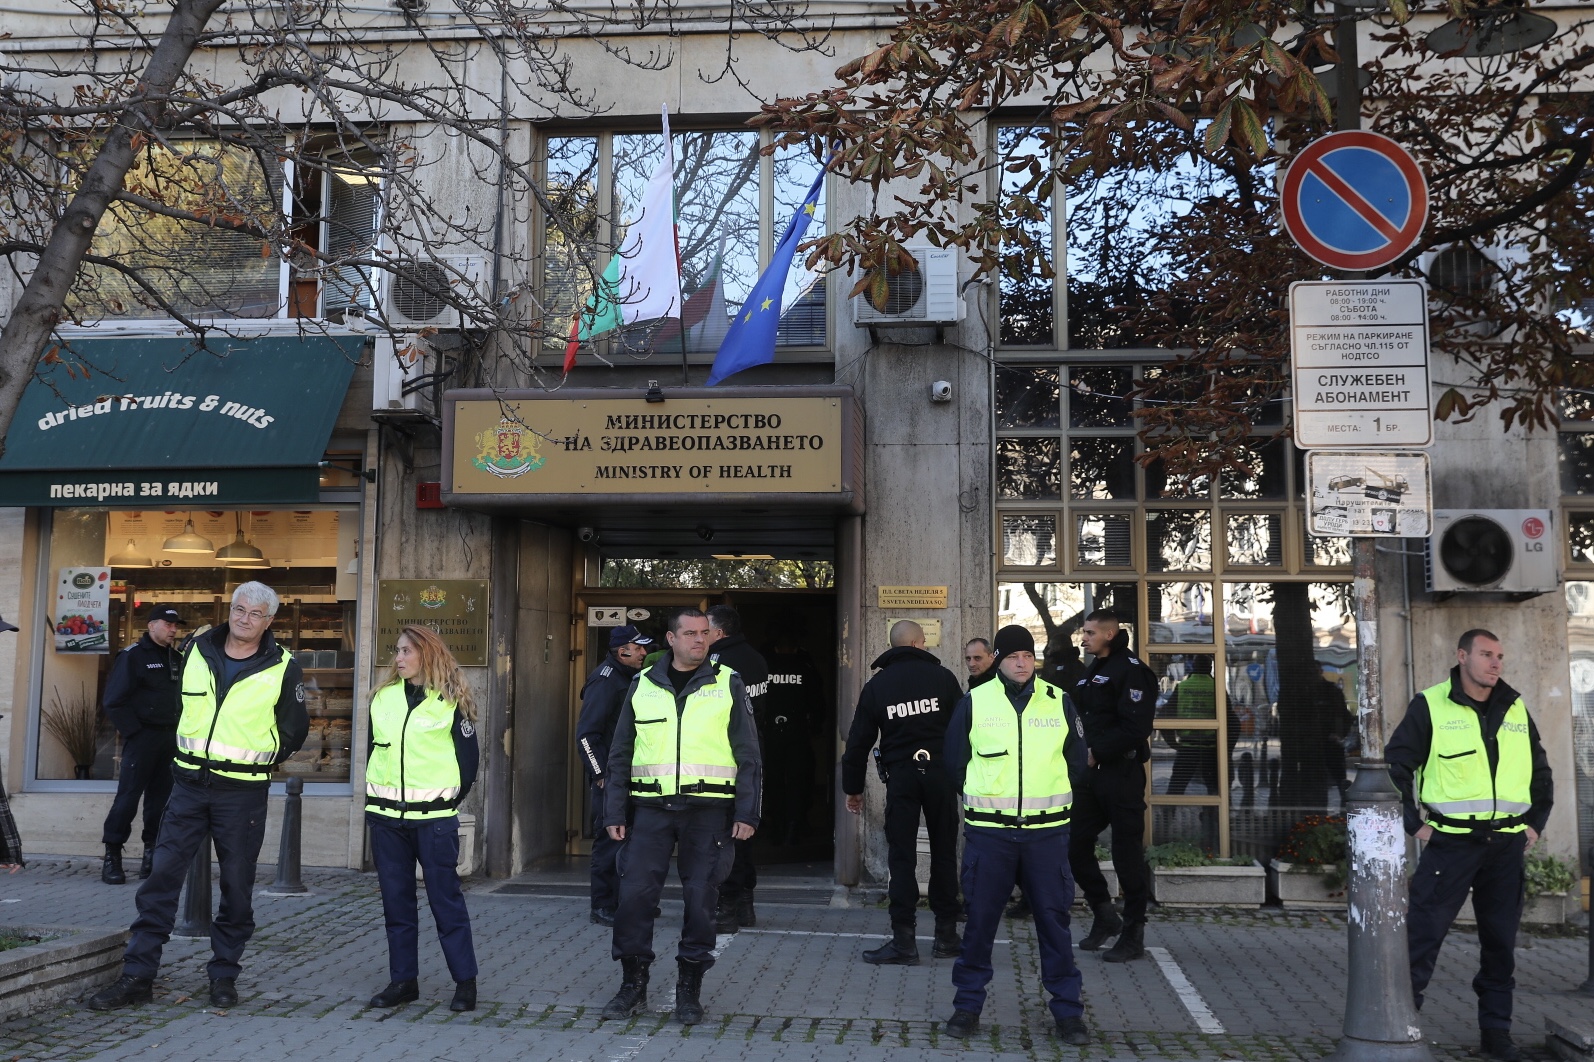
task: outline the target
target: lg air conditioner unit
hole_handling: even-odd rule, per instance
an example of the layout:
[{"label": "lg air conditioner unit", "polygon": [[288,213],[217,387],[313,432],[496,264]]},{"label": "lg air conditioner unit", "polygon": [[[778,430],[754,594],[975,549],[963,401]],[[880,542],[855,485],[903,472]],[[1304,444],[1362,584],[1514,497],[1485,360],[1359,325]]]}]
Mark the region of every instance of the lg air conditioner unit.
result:
[{"label": "lg air conditioner unit", "polygon": [[925,247],[908,247],[919,269],[888,275],[889,292],[884,309],[878,309],[864,293],[853,297],[853,324],[860,327],[911,326],[956,323],[965,317],[965,306],[959,290],[958,274],[959,256],[957,250]]},{"label": "lg air conditioner unit", "polygon": [[1426,561],[1428,590],[1436,592],[1489,592],[1533,594],[1555,591],[1559,583],[1550,509],[1474,510],[1435,510]]},{"label": "lg air conditioner unit", "polygon": [[424,388],[419,381],[427,371],[428,352],[422,340],[415,336],[401,334],[395,337],[379,336],[374,339],[373,370],[373,411],[378,413],[402,411],[407,412],[421,411]]},{"label": "lg air conditioner unit", "polygon": [[[416,330],[429,328],[440,330],[459,329],[462,325],[457,302],[480,305],[487,297],[486,287],[490,273],[486,257],[474,255],[439,255],[434,259],[413,259],[399,265],[386,284],[385,310],[387,322],[392,328]],[[467,318],[463,326],[469,327],[471,323]]]}]

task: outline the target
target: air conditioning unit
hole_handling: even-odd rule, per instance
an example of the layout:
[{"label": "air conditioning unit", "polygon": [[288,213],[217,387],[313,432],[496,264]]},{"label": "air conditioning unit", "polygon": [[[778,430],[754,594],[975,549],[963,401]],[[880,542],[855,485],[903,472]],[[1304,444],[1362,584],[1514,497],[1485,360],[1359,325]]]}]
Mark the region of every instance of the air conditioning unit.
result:
[{"label": "air conditioning unit", "polygon": [[490,274],[487,258],[475,255],[438,255],[435,260],[423,259],[410,260],[397,267],[386,283],[385,312],[388,324],[395,329],[459,329],[462,325],[458,308],[447,300],[450,293],[455,300],[480,303],[488,297],[486,289]]},{"label": "air conditioning unit", "polygon": [[957,250],[925,247],[908,247],[919,267],[917,271],[897,273],[888,277],[889,291],[885,309],[877,309],[865,294],[853,297],[853,323],[860,327],[907,326],[955,323],[965,318],[965,307],[959,288],[958,274],[959,256]]},{"label": "air conditioning unit", "polygon": [[1557,557],[1552,530],[1552,511],[1543,509],[1477,510],[1434,510],[1432,535],[1429,541],[1426,562],[1428,590],[1438,592],[1494,592],[1532,594],[1550,592],[1558,589]]},{"label": "air conditioning unit", "polygon": [[416,336],[401,334],[397,337],[379,336],[374,339],[373,368],[373,412],[421,411],[422,389],[418,388],[406,391],[406,385],[414,383],[427,372],[428,353],[423,341]]}]

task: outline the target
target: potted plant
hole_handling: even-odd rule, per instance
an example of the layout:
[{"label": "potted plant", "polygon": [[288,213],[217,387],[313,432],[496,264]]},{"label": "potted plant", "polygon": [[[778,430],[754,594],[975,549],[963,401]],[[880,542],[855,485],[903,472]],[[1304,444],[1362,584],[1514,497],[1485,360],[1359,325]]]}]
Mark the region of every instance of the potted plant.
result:
[{"label": "potted plant", "polygon": [[53,688],[52,704],[41,712],[43,726],[59,743],[71,758],[74,765],[74,776],[79,779],[89,779],[97,753],[99,718],[98,709],[88,697],[85,689],[80,689],[80,696],[69,700],[63,699],[57,688]]},{"label": "potted plant", "polygon": [[1309,815],[1298,821],[1267,867],[1269,901],[1296,908],[1340,908],[1346,905],[1346,879],[1347,841],[1346,820],[1343,816]]},{"label": "potted plant", "polygon": [[1175,841],[1151,846],[1146,849],[1146,860],[1153,869],[1153,894],[1160,904],[1177,907],[1260,906],[1266,898],[1265,870],[1251,858],[1217,858],[1191,842]]}]

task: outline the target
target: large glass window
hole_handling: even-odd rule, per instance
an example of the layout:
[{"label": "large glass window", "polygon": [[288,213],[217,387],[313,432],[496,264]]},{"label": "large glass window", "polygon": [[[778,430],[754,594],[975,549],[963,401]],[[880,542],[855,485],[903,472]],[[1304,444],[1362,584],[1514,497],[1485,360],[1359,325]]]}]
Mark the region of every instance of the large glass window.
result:
[{"label": "large glass window", "polygon": [[283,764],[276,778],[298,775],[307,783],[347,783],[350,775],[354,698],[358,521],[356,508],[321,506],[302,510],[208,511],[140,511],[70,508],[52,510],[47,564],[53,589],[46,602],[53,632],[44,657],[33,778],[42,781],[71,779],[114,781],[121,770],[121,740],[102,710],[106,680],[119,651],[144,635],[151,606],[171,605],[183,616],[178,645],[199,630],[226,622],[232,592],[242,581],[257,580],[275,589],[282,601],[270,628],[277,642],[291,650],[303,669],[311,730],[304,747]]}]

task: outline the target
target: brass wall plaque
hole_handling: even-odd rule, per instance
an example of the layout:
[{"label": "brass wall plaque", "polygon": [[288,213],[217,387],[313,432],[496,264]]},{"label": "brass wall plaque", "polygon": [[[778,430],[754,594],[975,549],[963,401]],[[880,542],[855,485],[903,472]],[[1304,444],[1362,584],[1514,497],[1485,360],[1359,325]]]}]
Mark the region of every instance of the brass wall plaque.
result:
[{"label": "brass wall plaque", "polygon": [[910,619],[919,624],[924,631],[926,648],[933,648],[941,646],[942,630],[942,621],[938,618],[896,616],[886,619],[886,637],[889,644],[891,627],[903,619]]},{"label": "brass wall plaque", "polygon": [[884,609],[943,609],[947,607],[949,588],[945,586],[878,586],[877,590],[878,594],[878,607]]},{"label": "brass wall plaque", "polygon": [[428,627],[439,633],[461,666],[485,666],[488,662],[487,580],[380,580],[378,584],[377,607],[378,644],[376,657],[379,668],[390,665],[397,638],[403,626],[413,624]]},{"label": "brass wall plaque", "polygon": [[628,398],[517,401],[459,400],[453,410],[451,493],[470,495],[616,495],[703,493],[833,493],[842,490],[842,401],[831,397],[750,398],[736,397],[673,397],[659,404]]}]

